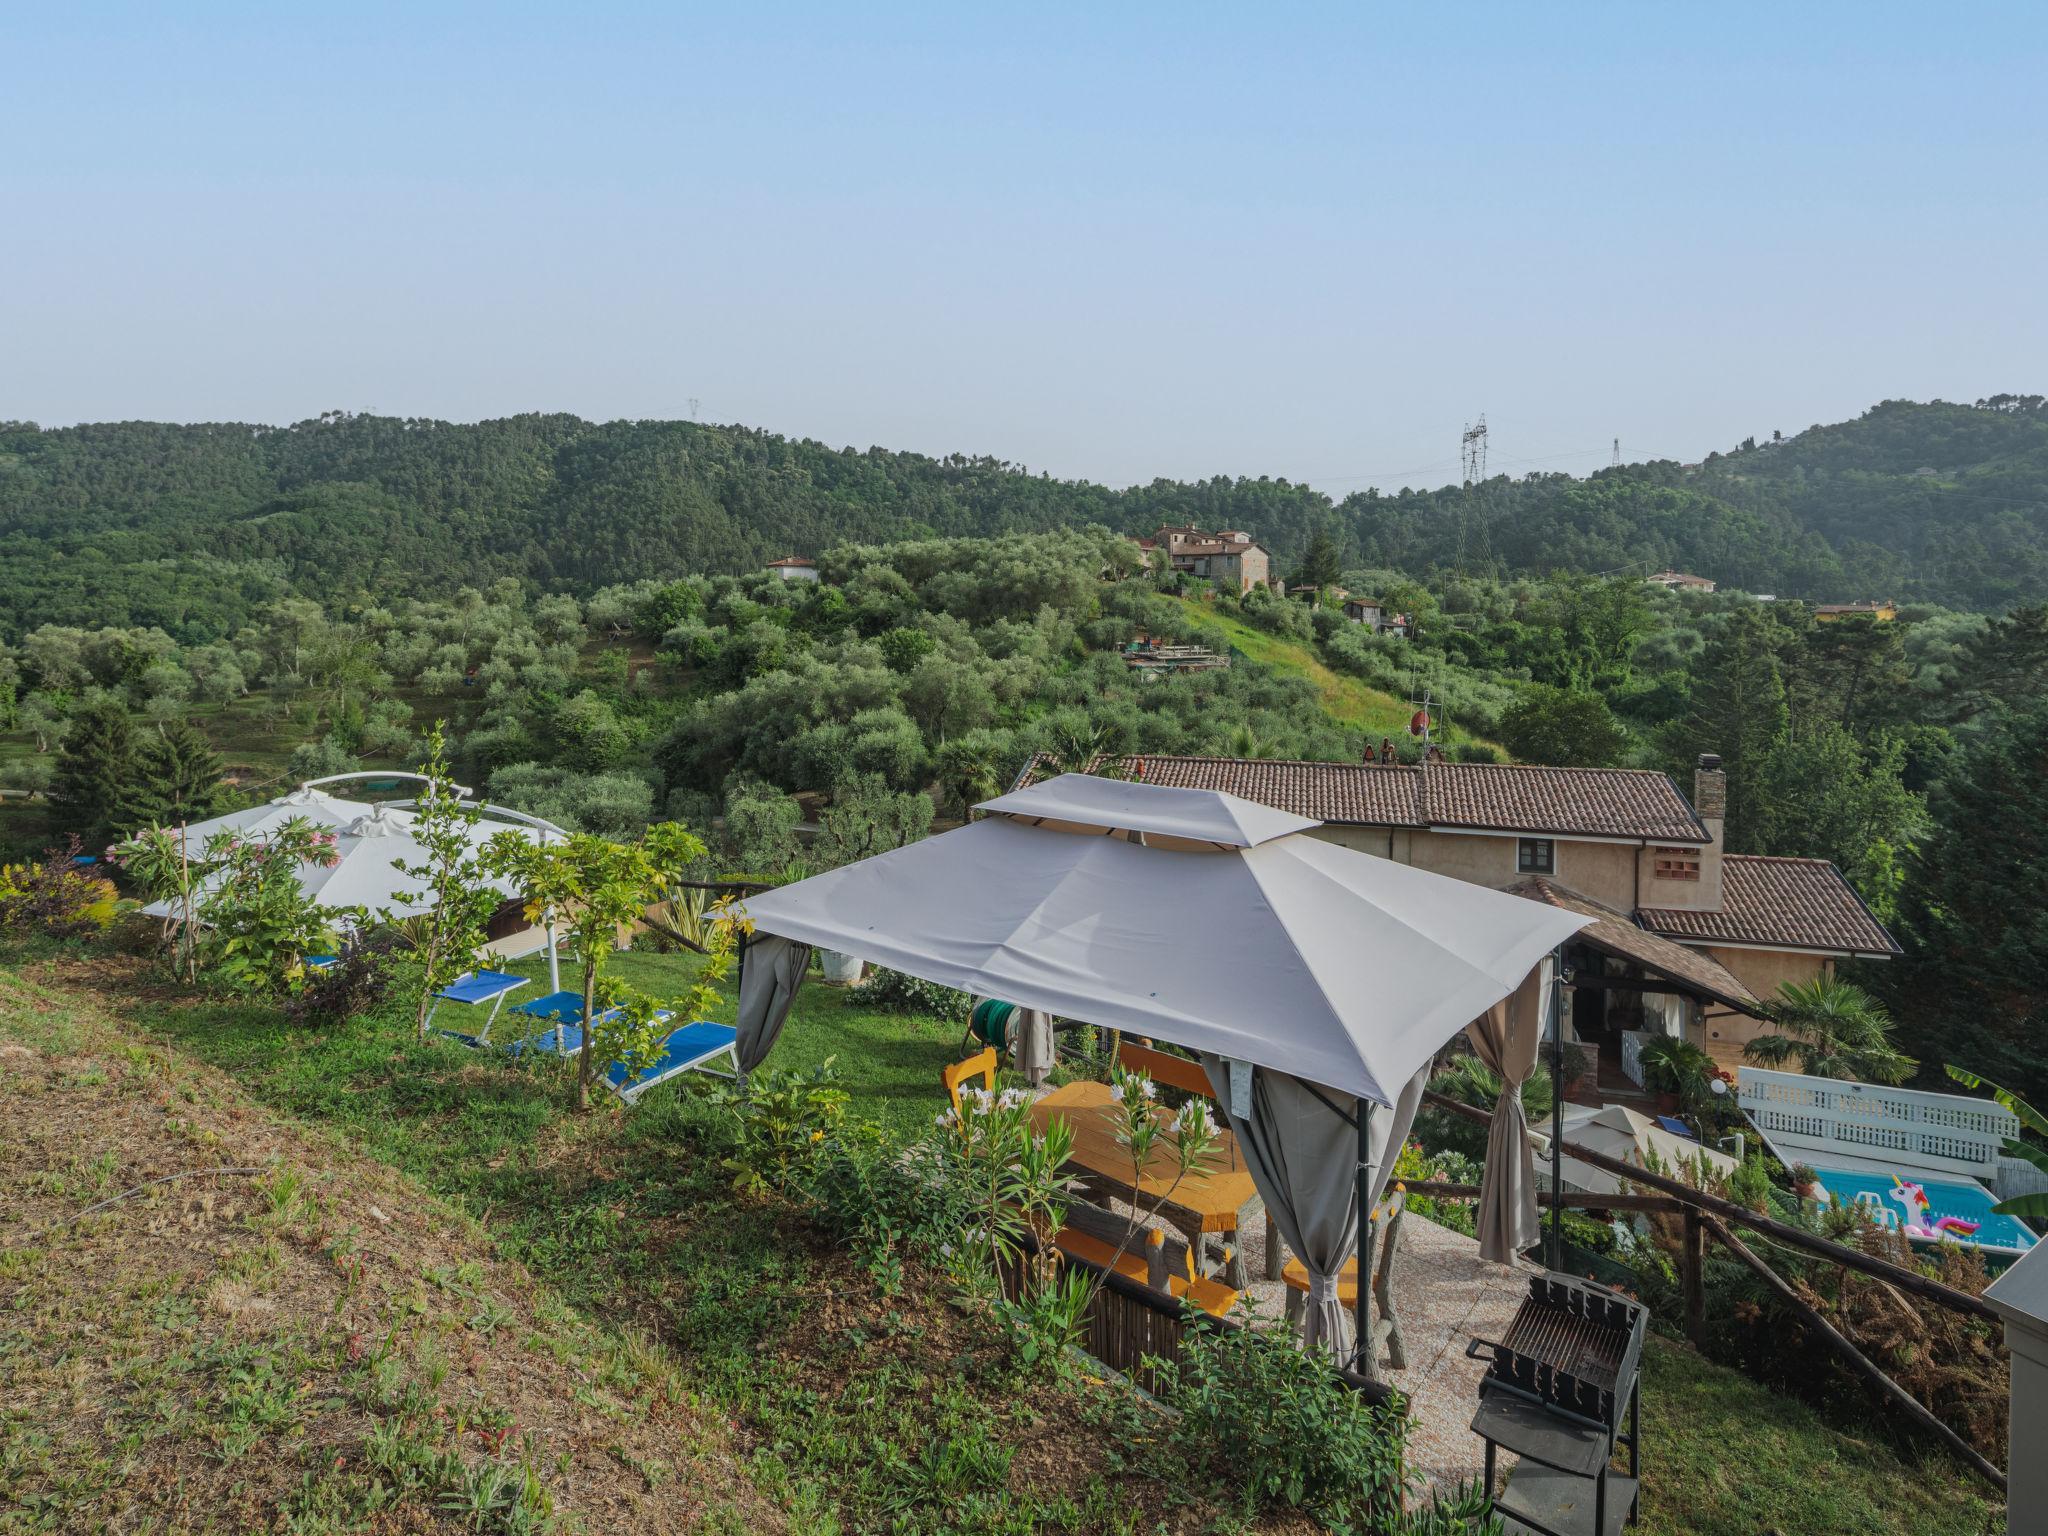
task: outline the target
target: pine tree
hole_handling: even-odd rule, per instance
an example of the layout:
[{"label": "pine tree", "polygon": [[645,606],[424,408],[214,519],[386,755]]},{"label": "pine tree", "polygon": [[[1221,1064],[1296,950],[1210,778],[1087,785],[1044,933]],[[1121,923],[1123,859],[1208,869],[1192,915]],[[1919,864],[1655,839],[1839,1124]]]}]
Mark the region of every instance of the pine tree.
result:
[{"label": "pine tree", "polygon": [[1340,556],[1338,548],[1327,527],[1319,526],[1315,531],[1293,579],[1294,584],[1310,586],[1320,589],[1336,584],[1340,574]]},{"label": "pine tree", "polygon": [[223,773],[223,762],[202,733],[185,720],[175,720],[155,732],[145,733],[135,751],[135,770],[128,792],[116,810],[116,820],[124,831],[153,826],[177,826],[210,815],[218,803]]},{"label": "pine tree", "polygon": [[1667,739],[1673,749],[1674,769],[1687,773],[1701,753],[1722,755],[1729,777],[1725,847],[1734,852],[1760,852],[1763,771],[1768,753],[1786,735],[1790,721],[1789,699],[1777,650],[1781,638],[1776,623],[1751,611],[1738,611],[1723,634],[1708,647],[1694,673],[1698,679],[1686,717],[1677,723]]},{"label": "pine tree", "polygon": [[120,701],[105,697],[84,705],[73,714],[60,751],[50,798],[60,829],[78,834],[88,847],[101,847],[116,833],[118,812],[134,784],[137,749],[132,721]]}]

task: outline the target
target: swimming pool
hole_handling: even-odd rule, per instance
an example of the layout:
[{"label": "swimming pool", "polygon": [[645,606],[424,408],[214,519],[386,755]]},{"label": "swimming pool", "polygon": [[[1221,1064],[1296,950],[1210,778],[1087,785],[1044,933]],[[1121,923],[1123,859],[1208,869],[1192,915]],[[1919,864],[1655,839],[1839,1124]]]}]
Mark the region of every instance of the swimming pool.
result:
[{"label": "swimming pool", "polygon": [[[1887,1176],[1840,1171],[1822,1166],[1814,1170],[1825,1191],[1846,1203],[1861,1203],[1879,1223],[1893,1230],[1903,1229],[1912,1241],[1954,1241],[1982,1248],[1993,1254],[2016,1255],[2030,1250],[2037,1239],[2017,1218],[1991,1214],[1996,1201],[1980,1184],[1945,1181],[1905,1182],[1908,1190],[1916,1187],[1925,1193],[1925,1208],[1903,1197],[1899,1182]],[[1976,1225],[1973,1233],[1938,1227],[1943,1218]]]}]

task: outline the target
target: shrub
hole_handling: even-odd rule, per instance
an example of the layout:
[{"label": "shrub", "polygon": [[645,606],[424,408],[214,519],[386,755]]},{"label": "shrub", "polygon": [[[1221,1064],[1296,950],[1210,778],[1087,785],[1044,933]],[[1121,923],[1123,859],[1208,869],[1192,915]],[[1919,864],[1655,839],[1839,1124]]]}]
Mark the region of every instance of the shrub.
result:
[{"label": "shrub", "polygon": [[943,1263],[946,1249],[971,1222],[979,1203],[980,1190],[964,1176],[964,1163],[946,1155],[951,1149],[932,1136],[903,1147],[872,1123],[841,1121],[816,1145],[802,1181],[802,1196],[824,1227],[850,1246],[857,1259],[888,1293],[901,1287],[902,1265],[899,1249],[935,1266]]},{"label": "shrub", "polygon": [[387,954],[375,952],[367,942],[353,937],[345,942],[335,964],[311,976],[304,987],[285,1001],[282,1012],[291,1024],[301,1027],[337,1026],[379,1007],[390,992],[393,980]]},{"label": "shrub", "polygon": [[862,1007],[881,1011],[965,1021],[971,1001],[969,994],[896,971],[877,967],[858,985],[848,992],[849,999]]},{"label": "shrub", "polygon": [[299,856],[260,844],[244,843],[227,851],[219,867],[219,881],[198,903],[200,967],[229,991],[286,993],[304,977],[303,958],[332,944],[332,923],[326,914],[300,891],[294,873]]},{"label": "shrub", "polygon": [[1335,1378],[1328,1355],[1249,1328],[1188,1329],[1183,1335],[1178,1363],[1150,1362],[1161,1374],[1166,1402],[1180,1414],[1169,1434],[1190,1465],[1207,1470],[1234,1494],[1247,1520],[1276,1507],[1300,1508],[1324,1523],[1363,1530],[1388,1530],[1400,1517],[1407,1481],[1404,1456],[1407,1421],[1403,1404],[1376,1406]]},{"label": "shrub", "polygon": [[829,1057],[808,1072],[778,1070],[757,1072],[749,1083],[712,1088],[711,1099],[729,1113],[734,1134],[732,1149],[722,1165],[733,1174],[735,1190],[756,1197],[792,1189],[808,1177],[825,1142],[841,1128],[850,1095],[838,1085],[836,1058]]},{"label": "shrub", "polygon": [[82,845],[75,835],[64,848],[47,849],[41,862],[0,867],[0,928],[58,938],[80,937],[101,932],[111,923],[116,910],[116,892],[110,881],[82,870],[76,862]]}]

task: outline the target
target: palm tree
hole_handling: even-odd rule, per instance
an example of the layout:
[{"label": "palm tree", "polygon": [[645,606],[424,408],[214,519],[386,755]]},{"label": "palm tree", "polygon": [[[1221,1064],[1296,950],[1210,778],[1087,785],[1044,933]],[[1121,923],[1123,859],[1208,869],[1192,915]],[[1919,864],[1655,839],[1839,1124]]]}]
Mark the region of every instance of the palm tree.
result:
[{"label": "palm tree", "polygon": [[[2025,1128],[2048,1139],[2048,1117],[2012,1092],[1953,1065],[1945,1064],[1946,1075],[1963,1085],[1974,1089],[1988,1088],[1997,1102],[2017,1117]],[[2015,1216],[2038,1223],[2048,1219],[2048,1192],[2035,1192],[2010,1198],[1993,1207],[1994,1214]],[[2002,1151],[2006,1156],[2022,1160],[2048,1175],[2048,1151],[2037,1145],[2013,1139],[2003,1142]]]},{"label": "palm tree", "polygon": [[1796,1060],[1807,1076],[1898,1084],[1917,1071],[1917,1061],[1894,1048],[1889,1040],[1890,1020],[1883,1007],[1859,986],[1823,975],[1806,984],[1783,983],[1780,998],[1769,1006],[1769,1016],[1781,1032],[1756,1037],[1745,1048],[1745,1058],[1769,1067]]},{"label": "palm tree", "polygon": [[[1460,1054],[1429,1083],[1431,1089],[1453,1100],[1492,1113],[1502,1092],[1502,1081],[1498,1073],[1483,1063],[1476,1055]],[[1548,1116],[1552,1106],[1551,1082],[1547,1071],[1540,1064],[1522,1086],[1521,1096],[1525,1112],[1533,1122]]]}]

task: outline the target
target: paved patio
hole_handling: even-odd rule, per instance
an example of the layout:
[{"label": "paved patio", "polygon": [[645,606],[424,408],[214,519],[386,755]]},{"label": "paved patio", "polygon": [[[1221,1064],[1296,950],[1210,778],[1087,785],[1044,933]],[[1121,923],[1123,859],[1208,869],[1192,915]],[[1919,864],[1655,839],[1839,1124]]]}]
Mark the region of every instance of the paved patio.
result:
[{"label": "paved patio", "polygon": [[[1470,1429],[1485,1362],[1466,1357],[1467,1342],[1475,1337],[1501,1339],[1527,1291],[1527,1275],[1541,1271],[1523,1260],[1510,1267],[1482,1260],[1476,1240],[1410,1213],[1404,1217],[1391,1279],[1394,1309],[1401,1323],[1408,1364],[1397,1372],[1381,1361],[1382,1376],[1407,1397],[1415,1423],[1409,1443],[1411,1469],[1433,1486],[1448,1488],[1482,1474],[1484,1447]],[[1252,1280],[1248,1292],[1255,1320],[1275,1328],[1285,1328],[1285,1284],[1264,1279],[1264,1220],[1260,1217],[1242,1234],[1245,1265]],[[1512,1468],[1514,1458],[1502,1455],[1501,1471]],[[1112,1203],[1127,1215],[1135,1214],[1121,1200]]]},{"label": "paved patio", "polygon": [[[1526,1276],[1536,1270],[1525,1262],[1508,1267],[1480,1259],[1477,1241],[1410,1213],[1404,1217],[1391,1282],[1394,1309],[1401,1323],[1409,1364],[1399,1372],[1382,1365],[1383,1376],[1407,1397],[1416,1422],[1410,1438],[1410,1467],[1433,1485],[1446,1486],[1481,1475],[1484,1445],[1469,1430],[1485,1362],[1466,1358],[1466,1344],[1472,1337],[1501,1338],[1526,1292]],[[1245,1254],[1258,1316],[1284,1326],[1284,1285],[1256,1278],[1264,1273],[1263,1220],[1245,1234]]]}]

